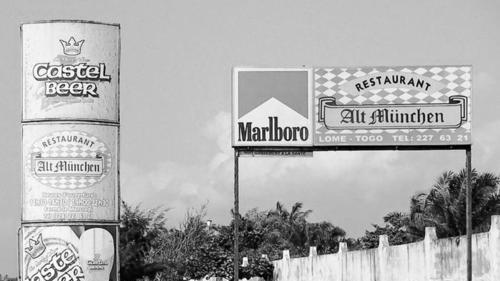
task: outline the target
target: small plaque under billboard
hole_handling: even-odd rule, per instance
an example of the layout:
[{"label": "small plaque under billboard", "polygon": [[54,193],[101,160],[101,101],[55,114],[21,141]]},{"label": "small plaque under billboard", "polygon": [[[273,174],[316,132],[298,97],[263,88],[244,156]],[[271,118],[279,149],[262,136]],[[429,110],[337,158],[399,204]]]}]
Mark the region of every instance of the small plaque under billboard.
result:
[{"label": "small plaque under billboard", "polygon": [[45,225],[41,226],[23,226],[22,231],[21,250],[21,280],[28,281],[45,281],[49,280],[62,281],[117,281],[118,264],[117,237],[118,230],[116,225]]},{"label": "small plaque under billboard", "polygon": [[114,221],[118,220],[117,151],[118,128],[116,126],[80,124],[23,124],[23,160],[24,166],[23,197],[23,221],[84,221],[95,220]]},{"label": "small plaque under billboard", "polygon": [[22,25],[23,63],[23,121],[44,120],[95,120],[113,122],[118,122],[119,60],[120,37],[118,25],[76,21],[53,21],[51,22],[30,23]]},{"label": "small plaque under billboard", "polygon": [[315,90],[315,127],[314,146],[398,146],[445,145],[467,145],[471,143],[471,66],[410,66],[408,67],[374,67],[352,68],[319,68],[314,70]]},{"label": "small plaque under billboard", "polygon": [[283,158],[292,157],[313,157],[313,151],[311,150],[306,151],[300,150],[290,150],[282,149],[280,150],[249,150],[251,151],[244,150],[240,150],[239,152],[239,156],[244,157],[285,157]]},{"label": "small plaque under billboard", "polygon": [[303,147],[312,146],[312,92],[311,88],[312,70],[301,68],[292,69],[286,68],[279,69],[269,68],[235,68],[233,72],[233,88],[232,143],[234,147],[255,147],[288,146]]}]

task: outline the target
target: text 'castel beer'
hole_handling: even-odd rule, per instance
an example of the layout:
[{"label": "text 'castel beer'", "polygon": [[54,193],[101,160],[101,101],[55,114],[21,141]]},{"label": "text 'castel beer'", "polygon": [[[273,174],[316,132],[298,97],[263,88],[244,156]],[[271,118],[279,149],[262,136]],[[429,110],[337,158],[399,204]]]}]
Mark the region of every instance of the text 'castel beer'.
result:
[{"label": "text 'castel beer'", "polygon": [[86,40],[76,41],[73,36],[68,41],[60,40],[65,57],[60,58],[64,60],[59,64],[51,64],[47,62],[35,64],[33,70],[33,77],[38,81],[45,81],[45,96],[49,97],[56,96],[67,96],[98,97],[97,86],[95,81],[110,82],[112,77],[106,73],[106,66],[103,62],[96,65],[90,65],[84,62],[66,65],[64,61],[72,62],[74,56],[80,55],[82,46]]},{"label": "text 'castel beer'", "polygon": [[238,126],[239,136],[238,141],[251,141],[255,142],[268,141],[307,141],[309,138],[309,129],[305,126],[297,126],[291,127],[287,126],[283,127],[280,127],[278,121],[278,117],[274,116],[272,117],[268,117],[269,122],[267,127],[254,127],[251,122],[238,122]]}]

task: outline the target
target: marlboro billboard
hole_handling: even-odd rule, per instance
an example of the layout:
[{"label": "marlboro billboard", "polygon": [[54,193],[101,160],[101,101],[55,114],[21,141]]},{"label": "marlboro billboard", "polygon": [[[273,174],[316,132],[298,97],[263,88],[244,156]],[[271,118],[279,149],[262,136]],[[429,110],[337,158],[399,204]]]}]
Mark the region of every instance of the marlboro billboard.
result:
[{"label": "marlboro billboard", "polygon": [[276,146],[305,147],[312,146],[312,73],[311,69],[298,68],[294,69],[286,68],[234,68],[233,73],[233,101],[232,124],[232,146],[237,147],[271,147]]},{"label": "marlboro billboard", "polygon": [[118,272],[117,231],[117,225],[45,225],[43,226],[23,226],[22,231],[21,250],[21,280],[28,281],[76,281],[80,280],[93,281],[117,281]]},{"label": "marlboro billboard", "polygon": [[341,146],[378,145],[391,146],[414,145],[471,145],[471,66],[412,66],[410,67],[375,67],[353,68],[315,68],[315,123],[314,146]]},{"label": "marlboro billboard", "polygon": [[112,221],[118,220],[118,197],[117,166],[118,128],[114,126],[74,123],[58,124],[37,123],[37,124],[23,124],[23,221],[87,221],[91,220]]},{"label": "marlboro billboard", "polygon": [[45,22],[22,24],[23,70],[23,121],[50,120],[91,120],[113,122],[119,122],[118,106],[119,76],[119,52],[120,42],[119,25],[74,21],[52,21]]}]

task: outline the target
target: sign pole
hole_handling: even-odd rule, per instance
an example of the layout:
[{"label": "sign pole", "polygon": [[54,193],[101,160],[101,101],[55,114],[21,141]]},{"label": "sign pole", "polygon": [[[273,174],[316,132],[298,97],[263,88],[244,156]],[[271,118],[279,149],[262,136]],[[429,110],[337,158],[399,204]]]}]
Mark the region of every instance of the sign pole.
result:
[{"label": "sign pole", "polygon": [[466,225],[467,247],[467,281],[472,281],[472,195],[471,176],[472,172],[471,165],[471,146],[466,147],[466,170],[467,174],[466,189]]},{"label": "sign pole", "polygon": [[238,149],[234,149],[234,215],[234,262],[234,275],[233,280],[239,280],[239,250],[238,246],[239,228],[239,153]]}]

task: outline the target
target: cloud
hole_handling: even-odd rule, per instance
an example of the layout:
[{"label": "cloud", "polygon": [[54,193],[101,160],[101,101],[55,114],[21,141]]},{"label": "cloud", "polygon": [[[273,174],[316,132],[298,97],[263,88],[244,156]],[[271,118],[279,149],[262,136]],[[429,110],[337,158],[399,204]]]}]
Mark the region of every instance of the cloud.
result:
[{"label": "cloud", "polygon": [[[345,152],[315,152],[313,157],[280,158],[240,157],[240,211],[244,212],[252,208],[268,209],[273,207],[278,200],[289,206],[295,202],[303,202],[305,208],[314,210],[311,220],[327,220],[347,230],[349,235],[359,236],[374,222],[379,222],[386,213],[392,211],[406,211],[409,206],[409,199],[415,192],[427,190],[439,174],[446,170],[457,170],[463,168],[464,158],[463,151],[430,151],[403,152],[391,151]],[[203,125],[201,131],[211,155],[203,161],[189,165],[171,161],[160,162],[149,171],[130,163],[122,164],[122,191],[124,199],[133,202],[142,202],[146,205],[156,206],[162,204],[166,207],[173,208],[169,215],[170,221],[174,225],[182,219],[187,209],[199,206],[208,202],[208,217],[218,223],[227,223],[230,219],[230,210],[233,206],[233,150],[231,146],[231,118],[228,112],[221,111]],[[494,149],[494,136],[480,136],[483,144],[477,148],[483,151]]]},{"label": "cloud", "polygon": [[212,146],[212,154],[208,161],[189,165],[171,161],[165,161],[158,163],[151,169],[147,170],[131,163],[123,163],[121,169],[122,196],[125,201],[133,204],[142,203],[147,206],[163,205],[172,209],[169,214],[171,223],[175,224],[183,218],[185,211],[190,208],[200,206],[208,202],[215,213],[223,214],[228,212],[232,205],[231,200],[223,200],[223,198],[232,198],[232,150],[230,140],[230,114],[226,112],[219,112],[203,126],[202,134]]},{"label": "cloud", "polygon": [[202,131],[203,136],[204,136],[210,140],[215,141],[216,147],[216,152],[209,164],[210,171],[214,171],[228,164],[233,158],[233,150],[231,146],[231,116],[229,112],[220,111],[222,112],[217,113],[213,119],[208,122]]},{"label": "cloud", "polygon": [[[130,163],[123,163],[122,168],[123,198],[133,203],[142,202],[149,204],[164,204],[173,209],[172,220],[177,221],[183,218],[183,212],[188,208],[209,202],[209,215],[218,216],[215,220],[226,221],[230,219],[228,215],[233,203],[233,150],[231,146],[231,117],[229,112],[220,111],[203,126],[202,134],[213,148],[211,157],[205,162],[189,165],[168,161],[158,163],[152,170],[147,171]],[[340,190],[347,190],[360,179],[352,179],[352,174],[363,170],[367,166],[377,167],[369,171],[383,177],[389,170],[388,166],[397,159],[397,155],[391,152],[357,153],[344,152],[332,153],[318,152],[311,158],[240,158],[240,179],[242,206],[250,208],[256,207],[269,208],[278,200],[285,202],[300,201],[305,197],[300,194],[309,192],[304,186],[328,196]],[[365,196],[370,196],[375,190],[368,185],[362,184],[366,189]],[[330,190],[331,183],[336,183],[336,190]],[[292,189],[294,193],[287,193],[286,189]]]},{"label": "cloud", "polygon": [[495,121],[483,124],[476,129],[473,129],[473,141],[472,152],[473,166],[485,171],[493,172],[498,174],[500,168],[500,164],[498,160],[498,156],[500,153],[500,148],[498,145],[498,141],[500,138],[500,119]]}]

